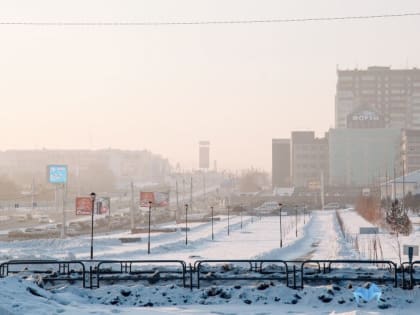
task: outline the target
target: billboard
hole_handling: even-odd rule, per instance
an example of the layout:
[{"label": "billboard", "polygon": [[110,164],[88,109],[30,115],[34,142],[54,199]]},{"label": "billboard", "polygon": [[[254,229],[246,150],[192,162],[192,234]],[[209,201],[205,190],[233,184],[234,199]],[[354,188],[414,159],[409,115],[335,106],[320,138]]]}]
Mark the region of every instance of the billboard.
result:
[{"label": "billboard", "polygon": [[63,184],[67,183],[68,174],[67,165],[49,165],[48,164],[47,169],[48,182],[54,184]]},{"label": "billboard", "polygon": [[151,201],[154,208],[155,207],[165,207],[169,206],[169,192],[140,192],[140,206],[143,207],[148,207],[149,205],[149,201]]},{"label": "billboard", "polygon": [[92,199],[89,197],[76,197],[76,215],[91,215],[92,211]]},{"label": "billboard", "polygon": [[108,197],[101,197],[100,200],[100,206],[98,212],[98,214],[109,214],[110,212],[110,198]]}]

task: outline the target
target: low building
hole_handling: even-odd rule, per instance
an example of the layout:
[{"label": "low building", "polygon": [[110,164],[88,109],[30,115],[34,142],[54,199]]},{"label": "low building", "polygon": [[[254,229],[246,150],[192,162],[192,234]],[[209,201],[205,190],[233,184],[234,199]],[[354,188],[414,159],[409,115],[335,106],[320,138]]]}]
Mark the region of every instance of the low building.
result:
[{"label": "low building", "polygon": [[416,170],[407,174],[403,176],[398,177],[394,179],[391,179],[381,183],[381,199],[386,199],[388,198],[392,200],[395,199],[402,199],[403,196],[407,196],[408,194],[415,195],[420,195],[420,170]]}]

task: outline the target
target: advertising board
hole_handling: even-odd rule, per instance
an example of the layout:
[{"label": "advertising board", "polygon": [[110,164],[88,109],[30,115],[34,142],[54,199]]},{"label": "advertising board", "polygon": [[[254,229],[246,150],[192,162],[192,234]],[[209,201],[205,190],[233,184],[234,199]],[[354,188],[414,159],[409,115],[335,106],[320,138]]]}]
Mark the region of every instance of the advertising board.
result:
[{"label": "advertising board", "polygon": [[92,211],[92,201],[90,197],[76,197],[76,215],[91,215]]},{"label": "advertising board", "polygon": [[68,175],[67,165],[48,165],[47,168],[47,172],[48,182],[54,184],[63,184],[67,183]]},{"label": "advertising board", "polygon": [[155,207],[165,207],[169,206],[169,192],[140,192],[140,206],[143,207],[147,207],[149,206],[149,202],[152,202],[152,206]]}]

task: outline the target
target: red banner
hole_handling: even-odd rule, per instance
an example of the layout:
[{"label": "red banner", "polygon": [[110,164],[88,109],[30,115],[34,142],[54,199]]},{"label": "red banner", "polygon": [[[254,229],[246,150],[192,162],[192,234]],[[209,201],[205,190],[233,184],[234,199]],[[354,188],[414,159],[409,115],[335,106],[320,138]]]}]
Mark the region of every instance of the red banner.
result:
[{"label": "red banner", "polygon": [[76,215],[91,215],[92,211],[92,201],[90,197],[76,197]]},{"label": "red banner", "polygon": [[169,206],[169,192],[140,192],[140,206],[143,207],[149,207],[149,202],[152,202],[152,206],[155,207],[165,207]]}]

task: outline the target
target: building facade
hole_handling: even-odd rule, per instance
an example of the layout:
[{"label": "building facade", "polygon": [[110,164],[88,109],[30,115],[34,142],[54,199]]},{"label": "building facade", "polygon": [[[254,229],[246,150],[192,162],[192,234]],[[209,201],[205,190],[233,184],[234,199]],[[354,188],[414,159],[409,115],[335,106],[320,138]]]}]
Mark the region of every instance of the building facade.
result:
[{"label": "building facade", "polygon": [[290,139],[272,139],[272,187],[290,187]]},{"label": "building facade", "polygon": [[415,68],[411,69],[392,69],[389,67],[368,67],[368,70],[337,70],[338,79],[336,88],[335,107],[335,128],[347,128],[347,118],[349,114],[358,108],[363,107],[368,107],[378,112],[384,117],[386,128],[394,128],[420,129],[420,69]]},{"label": "building facade", "polygon": [[329,177],[328,148],[328,138],[327,134],[324,138],[315,138],[315,133],[312,131],[294,131],[291,135],[291,175],[292,185],[296,187],[306,187],[319,189],[323,182],[327,182]]},{"label": "building facade", "polygon": [[[415,171],[420,170],[420,130],[416,130],[404,129],[401,133],[401,157],[400,155],[401,160],[399,164],[400,169],[398,174],[402,175],[403,173],[407,174]],[[404,167],[404,170],[401,168]]]},{"label": "building facade", "polygon": [[207,169],[207,171],[210,167],[210,142],[208,141],[200,141],[199,144],[199,168],[202,169]]},{"label": "building facade", "polygon": [[346,128],[342,129],[331,129],[329,132],[329,182],[331,186],[359,187],[366,186],[370,186],[378,183],[387,175],[393,174],[395,164],[398,160],[400,141],[400,129],[394,128]]}]

